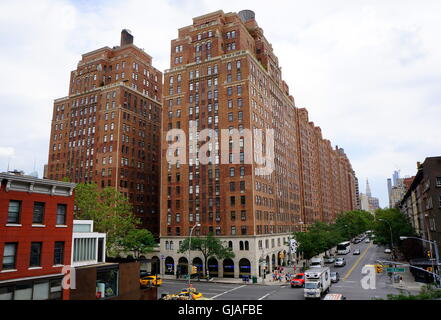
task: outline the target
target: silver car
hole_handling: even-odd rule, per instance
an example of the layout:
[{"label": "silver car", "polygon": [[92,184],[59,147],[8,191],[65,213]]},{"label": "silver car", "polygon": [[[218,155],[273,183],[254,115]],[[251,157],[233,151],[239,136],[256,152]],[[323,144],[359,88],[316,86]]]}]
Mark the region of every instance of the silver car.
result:
[{"label": "silver car", "polygon": [[346,260],[343,258],[340,257],[336,259],[334,265],[336,267],[342,267],[346,265]]}]

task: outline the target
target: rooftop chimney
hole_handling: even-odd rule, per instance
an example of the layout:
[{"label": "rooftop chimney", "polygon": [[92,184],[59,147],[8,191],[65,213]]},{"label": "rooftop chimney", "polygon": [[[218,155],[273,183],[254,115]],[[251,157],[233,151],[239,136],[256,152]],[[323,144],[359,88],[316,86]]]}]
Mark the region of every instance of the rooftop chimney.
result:
[{"label": "rooftop chimney", "polygon": [[131,31],[127,29],[123,29],[121,32],[121,39],[120,46],[122,47],[126,45],[133,44],[133,40],[134,38],[131,33]]}]

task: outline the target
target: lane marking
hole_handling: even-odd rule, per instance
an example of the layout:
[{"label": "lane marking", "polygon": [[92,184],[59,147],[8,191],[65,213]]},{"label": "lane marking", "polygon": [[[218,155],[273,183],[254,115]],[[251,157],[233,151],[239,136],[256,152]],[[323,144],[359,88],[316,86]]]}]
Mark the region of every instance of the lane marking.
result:
[{"label": "lane marking", "polygon": [[346,281],[346,280],[364,257],[370,248],[371,248],[372,244],[369,244],[367,248],[364,250],[363,254],[359,257],[351,268],[344,277],[343,280]]},{"label": "lane marking", "polygon": [[273,291],[265,295],[258,299],[259,300],[263,300],[264,299],[275,292],[277,291],[275,290],[273,290]]},{"label": "lane marking", "polygon": [[232,289],[226,291],[222,293],[212,297],[212,299],[214,299],[221,296],[225,294],[241,288],[244,287],[248,286],[246,285],[241,285],[243,286],[236,287]]}]

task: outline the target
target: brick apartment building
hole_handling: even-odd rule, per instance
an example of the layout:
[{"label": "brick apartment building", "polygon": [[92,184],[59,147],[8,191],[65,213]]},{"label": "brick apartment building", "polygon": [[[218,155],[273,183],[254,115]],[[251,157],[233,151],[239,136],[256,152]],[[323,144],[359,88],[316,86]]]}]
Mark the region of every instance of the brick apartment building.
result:
[{"label": "brick apartment building", "polygon": [[422,164],[418,162],[418,170],[415,177],[406,180],[406,184],[409,186],[399,205],[400,209],[408,218],[418,235],[424,239],[432,241],[434,240],[441,245],[441,157],[428,157]]},{"label": "brick apartment building", "polygon": [[[306,109],[297,108],[286,83],[282,80],[281,69],[270,44],[257,24],[252,11],[246,10],[237,13],[214,12],[193,19],[193,24],[179,29],[178,38],[171,41],[171,53],[170,68],[164,73],[164,87],[161,172],[161,251],[165,260],[162,267],[166,274],[185,273],[189,264],[185,255],[177,253],[181,241],[189,235],[190,229],[198,222],[202,226],[195,229],[194,235],[205,235],[212,232],[233,248],[236,258],[223,261],[208,260],[208,270],[215,276],[234,277],[264,274],[262,261],[266,261],[267,273],[286,259],[287,241],[292,232],[302,230],[315,221],[333,221],[338,213],[357,208],[355,173],[343,149],[331,147],[330,141],[323,139],[320,129],[309,121]],[[253,129],[251,142],[245,136],[238,140],[238,146],[228,138],[222,142],[222,131],[226,129],[232,134],[236,128],[240,134]],[[205,164],[200,162],[201,152],[194,148],[207,142],[211,160]],[[216,132],[205,140],[193,131],[194,127],[199,131],[209,128]],[[169,151],[168,146],[172,143],[187,143],[184,148]],[[200,266],[203,258],[193,251],[194,260],[189,263]],[[261,155],[271,155],[273,135],[274,156],[266,158],[266,163],[261,161]],[[169,164],[168,157],[179,159],[176,164]],[[262,140],[254,129],[263,129]],[[246,161],[250,157],[260,163]],[[270,171],[262,170],[262,162]],[[273,134],[265,129],[274,129]]]},{"label": "brick apartment building", "polygon": [[35,178],[16,173],[0,173],[0,262],[0,300],[24,300],[69,299],[69,290],[62,290],[61,284],[63,276],[62,270],[64,266],[69,266],[71,259],[72,230],[73,224],[74,197],[73,191],[76,184]]},{"label": "brick apartment building", "polygon": [[129,198],[136,214],[141,218],[143,227],[148,228],[154,235],[159,236],[159,209],[160,131],[162,107],[162,73],[152,66],[152,57],[133,44],[133,37],[128,30],[122,30],[120,46],[104,47],[82,55],[76,69],[70,73],[69,96],[55,100],[54,104],[51,131],[49,157],[46,175],[49,179],[62,180],[66,178],[75,183],[95,183],[102,188],[109,186],[115,187]]}]

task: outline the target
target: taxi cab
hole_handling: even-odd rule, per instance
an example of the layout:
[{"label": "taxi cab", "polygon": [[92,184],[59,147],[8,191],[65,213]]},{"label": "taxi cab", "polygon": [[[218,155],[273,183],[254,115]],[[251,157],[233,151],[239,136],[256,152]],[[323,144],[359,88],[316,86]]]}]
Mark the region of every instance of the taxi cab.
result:
[{"label": "taxi cab", "polygon": [[191,298],[190,297],[194,300],[198,300],[203,298],[203,297],[202,293],[199,292],[195,289],[197,288],[189,287],[191,288],[186,288],[182,289],[178,296],[187,297]]},{"label": "taxi cab", "polygon": [[158,275],[145,275],[140,277],[140,285],[143,286],[147,286],[151,285],[155,286],[159,286],[161,285],[163,281],[161,277]]}]

